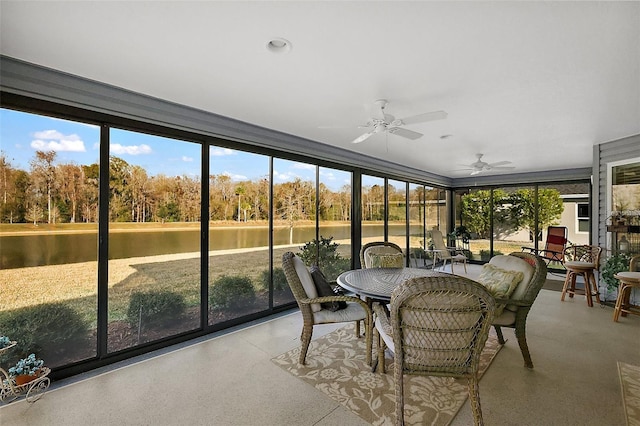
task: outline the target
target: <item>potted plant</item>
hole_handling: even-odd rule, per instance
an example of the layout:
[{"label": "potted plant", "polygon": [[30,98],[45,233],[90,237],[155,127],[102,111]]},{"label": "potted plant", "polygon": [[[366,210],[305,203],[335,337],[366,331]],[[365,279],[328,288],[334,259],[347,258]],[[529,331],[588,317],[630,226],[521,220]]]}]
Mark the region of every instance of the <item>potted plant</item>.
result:
[{"label": "potted plant", "polygon": [[4,348],[9,346],[12,342],[10,340],[7,336],[0,336],[0,349],[4,349]]},{"label": "potted plant", "polygon": [[603,267],[601,273],[602,278],[607,285],[608,292],[611,293],[618,288],[618,280],[613,276],[616,274],[623,271],[627,271],[629,269],[630,255],[626,253],[617,253],[608,258]]},{"label": "potted plant", "polygon": [[14,367],[9,368],[9,376],[15,381],[16,385],[20,386],[30,382],[38,377],[40,371],[44,364],[44,361],[36,358],[35,354],[32,353],[26,358],[19,360]]}]

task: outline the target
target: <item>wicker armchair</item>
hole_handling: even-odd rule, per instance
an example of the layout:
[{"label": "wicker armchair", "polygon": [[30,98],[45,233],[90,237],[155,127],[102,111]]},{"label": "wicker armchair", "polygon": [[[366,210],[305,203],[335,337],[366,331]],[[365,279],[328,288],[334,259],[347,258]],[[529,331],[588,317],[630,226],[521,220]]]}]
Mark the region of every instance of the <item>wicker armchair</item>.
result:
[{"label": "wicker armchair", "polygon": [[[443,274],[435,276],[415,278],[408,280],[396,288],[392,295],[390,307],[390,327],[388,318],[382,314],[376,318],[376,330],[379,337],[379,348],[389,347],[394,353],[394,377],[396,385],[396,424],[404,425],[404,374],[467,378],[471,406],[476,425],[483,424],[479,397],[478,374],[480,355],[486,342],[495,310],[495,300],[481,284],[463,277]],[[382,357],[381,361],[384,365],[384,357],[382,348]],[[383,306],[376,305],[376,312]]]},{"label": "wicker armchair", "polygon": [[367,243],[361,248],[360,253],[360,262],[362,268],[371,268],[370,254],[393,254],[398,253],[403,254],[402,249],[396,244],[391,242],[378,241],[374,242]]},{"label": "wicker armchair", "polygon": [[[302,314],[303,320],[303,327],[301,335],[302,345],[299,360],[299,364],[305,364],[306,356],[311,339],[314,325],[356,321],[356,333],[360,338],[359,327],[359,321],[364,322],[367,353],[366,354],[366,362],[371,365],[372,339],[372,313],[366,302],[356,297],[338,295],[332,296],[318,297],[312,277],[304,262],[292,252],[286,252],[282,258],[282,265],[286,278]],[[347,308],[333,312],[322,308],[321,303],[331,302],[342,301],[347,302]]]},{"label": "wicker armchair", "polygon": [[517,263],[509,258],[516,257],[525,261],[531,268],[525,266],[528,270],[522,281],[516,288],[509,299],[496,299],[496,303],[507,305],[502,313],[494,319],[493,324],[500,344],[506,344],[500,327],[506,327],[515,329],[515,334],[523,356],[525,368],[533,368],[531,358],[526,339],[526,320],[529,312],[540,290],[546,281],[547,269],[545,261],[539,256],[529,253],[514,252],[506,256],[496,256],[488,262],[503,269],[512,269],[512,264]]}]

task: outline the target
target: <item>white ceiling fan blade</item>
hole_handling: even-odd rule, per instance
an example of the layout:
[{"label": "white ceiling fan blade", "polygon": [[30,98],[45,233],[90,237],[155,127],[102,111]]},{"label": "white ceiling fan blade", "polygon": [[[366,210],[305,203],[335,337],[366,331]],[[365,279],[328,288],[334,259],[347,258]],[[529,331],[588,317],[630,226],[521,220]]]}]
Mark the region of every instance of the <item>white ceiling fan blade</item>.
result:
[{"label": "white ceiling fan blade", "polygon": [[396,127],[390,127],[392,128],[388,128],[388,131],[393,134],[406,138],[413,140],[415,140],[423,136],[423,134],[417,132],[402,128]]},{"label": "white ceiling fan blade", "polygon": [[374,134],[373,130],[372,132],[368,132],[363,134],[351,142],[355,144],[360,143],[364,141]]},{"label": "white ceiling fan blade", "polygon": [[417,123],[421,123],[431,121],[439,120],[447,118],[448,114],[444,111],[436,111],[420,114],[402,119],[400,120],[403,124],[408,125]]},{"label": "white ceiling fan blade", "polygon": [[516,168],[512,166],[499,166],[497,167],[492,167],[489,169],[494,170],[511,170]]},{"label": "white ceiling fan blade", "polygon": [[504,165],[511,164],[511,162],[509,161],[499,161],[501,162],[497,162],[488,164],[489,167],[494,168],[498,166],[502,166]]},{"label": "white ceiling fan blade", "polygon": [[483,171],[481,170],[474,170],[469,174],[472,176],[479,174]]}]

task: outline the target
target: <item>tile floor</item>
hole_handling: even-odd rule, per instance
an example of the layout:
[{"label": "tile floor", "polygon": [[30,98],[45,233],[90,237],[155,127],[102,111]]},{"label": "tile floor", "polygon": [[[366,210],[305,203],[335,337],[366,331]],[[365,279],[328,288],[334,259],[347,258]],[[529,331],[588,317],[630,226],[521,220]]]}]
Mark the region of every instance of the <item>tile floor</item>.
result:
[{"label": "tile floor", "polygon": [[[54,383],[49,391],[36,403],[28,404],[21,400],[0,407],[0,425],[119,425],[310,425],[329,426],[362,425],[367,424],[345,408],[273,364],[270,359],[297,346],[302,317],[296,310],[269,320],[210,337]],[[640,365],[640,317],[629,316],[614,324],[611,307],[588,307],[583,296],[560,303],[560,292],[542,290],[530,314],[528,322],[528,339],[535,370],[526,370],[512,330],[504,330],[508,341],[480,382],[481,400],[485,423],[490,425],[625,425],[616,361]],[[467,403],[452,422],[454,426],[473,424]],[[336,326],[320,326],[314,332],[316,336],[332,331]],[[477,274],[478,266],[470,265],[469,276]]]}]

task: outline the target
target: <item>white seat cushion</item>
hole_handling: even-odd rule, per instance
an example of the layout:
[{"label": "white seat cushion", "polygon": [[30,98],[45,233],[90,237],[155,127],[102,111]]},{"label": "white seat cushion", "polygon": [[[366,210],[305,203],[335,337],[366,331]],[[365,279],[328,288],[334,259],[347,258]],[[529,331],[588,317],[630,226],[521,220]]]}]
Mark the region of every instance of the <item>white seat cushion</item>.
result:
[{"label": "white seat cushion", "polygon": [[[304,263],[298,256],[294,256],[293,261],[295,269],[308,298],[312,299],[318,297],[318,295],[316,287],[312,277],[309,271]],[[322,308],[319,303],[315,303],[311,305],[312,312],[319,312]]]},{"label": "white seat cushion", "polygon": [[347,302],[347,308],[336,311],[331,311],[326,309],[322,309],[313,313],[314,317],[314,323],[333,323],[355,321],[366,319],[366,312],[360,304],[356,302]]},{"label": "white seat cushion", "polygon": [[[511,299],[519,300],[523,298],[525,293],[534,273],[533,267],[525,261],[515,256],[503,255],[499,255],[492,258],[489,263],[495,266],[505,270],[519,271],[523,273],[523,277],[521,281],[517,286],[511,295]],[[509,305],[505,308],[512,311],[516,311],[518,307],[514,305]]]}]

